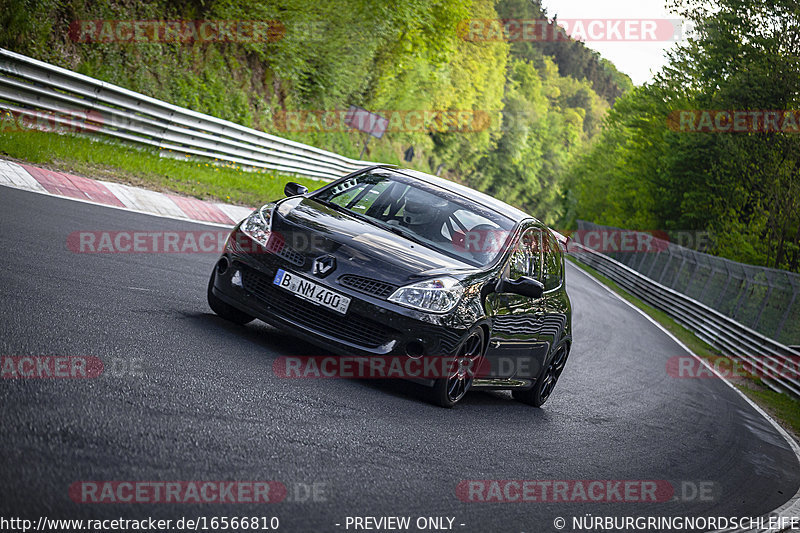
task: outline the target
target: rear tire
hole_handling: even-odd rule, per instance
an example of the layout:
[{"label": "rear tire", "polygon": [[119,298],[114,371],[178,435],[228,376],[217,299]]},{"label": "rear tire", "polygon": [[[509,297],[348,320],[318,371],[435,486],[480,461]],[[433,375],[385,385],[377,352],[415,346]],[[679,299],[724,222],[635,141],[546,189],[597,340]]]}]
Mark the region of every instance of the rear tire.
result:
[{"label": "rear tire", "polygon": [[485,350],[484,337],[484,330],[479,326],[470,331],[465,340],[459,347],[457,352],[452,361],[448,377],[436,379],[432,392],[432,402],[442,407],[451,408],[462,399],[470,389],[476,373],[481,365]]},{"label": "rear tire", "polygon": [[213,294],[213,287],[216,274],[216,267],[211,275],[207,290],[207,297],[210,308],[219,316],[231,322],[241,325],[247,324],[255,319],[246,313],[237,309],[223,301]]},{"label": "rear tire", "polygon": [[541,371],[533,388],[526,390],[516,390],[512,391],[512,395],[516,400],[538,408],[542,406],[550,397],[563,370],[569,355],[569,345],[565,343],[559,346],[556,352],[547,365]]}]

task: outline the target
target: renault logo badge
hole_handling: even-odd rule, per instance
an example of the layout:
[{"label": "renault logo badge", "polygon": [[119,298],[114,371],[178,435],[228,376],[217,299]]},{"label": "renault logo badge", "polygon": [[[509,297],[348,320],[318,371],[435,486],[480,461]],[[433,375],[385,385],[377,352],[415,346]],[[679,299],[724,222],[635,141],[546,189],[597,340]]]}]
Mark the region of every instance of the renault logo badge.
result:
[{"label": "renault logo badge", "polygon": [[313,264],[312,271],[313,274],[319,277],[324,277],[334,270],[336,266],[336,262],[335,258],[331,255],[325,255],[315,259]]}]

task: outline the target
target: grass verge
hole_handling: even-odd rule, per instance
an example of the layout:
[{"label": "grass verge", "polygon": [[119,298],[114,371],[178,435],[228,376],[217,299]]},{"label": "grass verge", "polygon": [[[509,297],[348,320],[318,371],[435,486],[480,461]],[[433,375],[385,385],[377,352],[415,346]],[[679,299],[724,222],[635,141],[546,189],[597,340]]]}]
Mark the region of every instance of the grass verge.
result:
[{"label": "grass verge", "polygon": [[266,170],[253,172],[245,171],[238,165],[186,157],[182,160],[159,156],[159,151],[68,134],[22,129],[6,118],[0,121],[0,157],[29,163],[90,178],[121,183],[208,200],[255,207],[283,196],[285,182],[293,181],[303,184],[311,190],[321,187],[325,182]]},{"label": "grass verge", "polygon": [[[729,364],[725,368],[735,368],[736,363],[698,337],[692,332],[678,323],[664,312],[649,305],[627,291],[616,283],[593,268],[583,264],[568,256],[571,262],[603,283],[623,298],[643,311],[660,324],[682,342],[693,352],[700,357],[710,362],[719,364],[720,359],[727,360]],[[800,401],[789,395],[775,392],[764,385],[759,379],[742,376],[728,379],[740,390],[769,414],[800,443]]]}]

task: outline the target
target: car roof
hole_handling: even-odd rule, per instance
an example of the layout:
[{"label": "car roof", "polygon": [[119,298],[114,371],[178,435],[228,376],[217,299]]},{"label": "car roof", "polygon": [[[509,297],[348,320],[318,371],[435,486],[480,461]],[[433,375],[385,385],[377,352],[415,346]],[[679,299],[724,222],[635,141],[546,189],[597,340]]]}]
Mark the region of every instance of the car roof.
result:
[{"label": "car roof", "polygon": [[439,187],[453,193],[477,202],[492,210],[504,215],[516,223],[535,218],[530,215],[510,205],[484,193],[452,181],[415,170],[381,165],[382,168],[421,180],[432,185]]}]

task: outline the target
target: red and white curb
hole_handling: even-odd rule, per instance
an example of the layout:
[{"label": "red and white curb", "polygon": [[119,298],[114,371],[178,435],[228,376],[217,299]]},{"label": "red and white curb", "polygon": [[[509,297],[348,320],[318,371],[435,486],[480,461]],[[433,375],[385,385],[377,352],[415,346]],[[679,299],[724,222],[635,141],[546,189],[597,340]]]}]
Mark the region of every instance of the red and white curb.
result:
[{"label": "red and white curb", "polygon": [[168,218],[198,222],[216,226],[231,227],[251,213],[253,208],[210,202],[114,183],[91,179],[0,159],[0,185],[101,205]]}]

